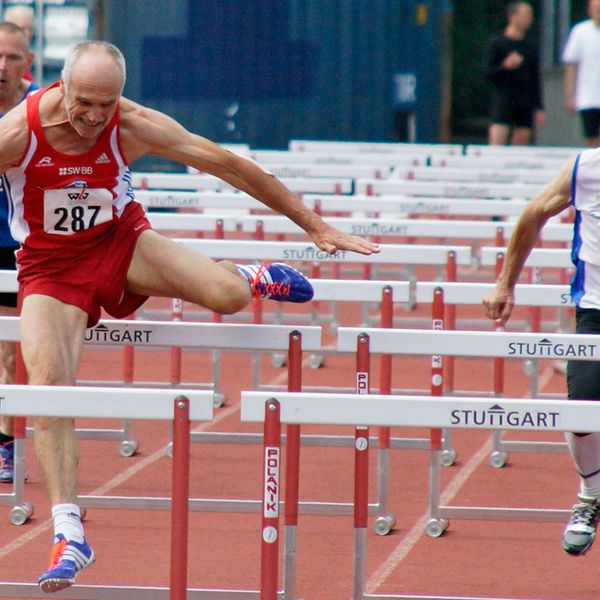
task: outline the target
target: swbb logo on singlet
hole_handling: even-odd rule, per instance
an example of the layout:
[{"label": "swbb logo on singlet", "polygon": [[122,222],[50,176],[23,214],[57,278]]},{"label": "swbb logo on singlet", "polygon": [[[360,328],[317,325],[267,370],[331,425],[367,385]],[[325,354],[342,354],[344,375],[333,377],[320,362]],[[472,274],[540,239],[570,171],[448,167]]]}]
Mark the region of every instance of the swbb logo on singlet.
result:
[{"label": "swbb logo on singlet", "polygon": [[113,196],[107,188],[83,188],[69,188],[44,190],[44,231],[50,234],[61,235],[69,235],[86,230],[111,220],[113,216],[112,211]]}]

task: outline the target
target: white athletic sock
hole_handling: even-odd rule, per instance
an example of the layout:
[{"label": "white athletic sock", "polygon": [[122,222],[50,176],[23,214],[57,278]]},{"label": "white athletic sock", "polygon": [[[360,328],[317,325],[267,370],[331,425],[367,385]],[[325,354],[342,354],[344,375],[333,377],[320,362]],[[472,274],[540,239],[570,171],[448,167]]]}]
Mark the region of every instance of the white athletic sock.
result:
[{"label": "white athletic sock", "polygon": [[54,535],[61,534],[68,540],[71,540],[82,544],[84,540],[84,532],[81,517],[80,508],[77,504],[65,503],[52,506],[52,514],[54,522]]},{"label": "white athletic sock", "polygon": [[600,498],[600,433],[593,433],[581,436],[568,432],[565,435],[575,466],[580,476],[581,486],[581,495],[594,498]]}]

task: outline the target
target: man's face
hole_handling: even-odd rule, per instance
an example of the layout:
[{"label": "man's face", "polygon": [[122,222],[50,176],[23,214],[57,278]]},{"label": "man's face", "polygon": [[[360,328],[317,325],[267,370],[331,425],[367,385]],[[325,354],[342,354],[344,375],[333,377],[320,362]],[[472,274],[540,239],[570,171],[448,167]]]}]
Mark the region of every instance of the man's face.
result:
[{"label": "man's face", "polygon": [[588,5],[588,14],[591,19],[597,24],[595,25],[600,25],[600,0],[589,0]]},{"label": "man's face", "polygon": [[82,138],[97,138],[104,129],[115,113],[121,93],[121,85],[117,83],[95,81],[91,78],[74,75],[65,87],[63,82],[64,102],[70,124]]},{"label": "man's face", "polygon": [[18,33],[14,33],[0,32],[0,98],[11,98],[17,94],[23,75],[31,66],[33,59],[33,55],[28,50],[22,35]]},{"label": "man's face", "polygon": [[526,3],[523,3],[518,5],[517,9],[514,15],[514,21],[522,30],[527,31],[531,26],[533,19],[533,11],[530,5]]}]

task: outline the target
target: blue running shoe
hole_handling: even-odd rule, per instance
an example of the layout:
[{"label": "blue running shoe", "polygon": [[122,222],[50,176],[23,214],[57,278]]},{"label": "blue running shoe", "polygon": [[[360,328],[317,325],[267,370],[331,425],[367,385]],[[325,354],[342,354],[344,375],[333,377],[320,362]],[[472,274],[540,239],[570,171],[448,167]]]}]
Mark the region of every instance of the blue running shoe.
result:
[{"label": "blue running shoe", "polygon": [[0,483],[12,483],[14,476],[14,441],[10,441],[0,445]]},{"label": "blue running shoe", "polygon": [[236,265],[239,270],[248,280],[251,286],[252,295],[257,298],[263,298],[285,302],[302,303],[310,301],[313,297],[314,291],[308,279],[299,271],[283,263],[264,263],[260,265]]},{"label": "blue running shoe", "polygon": [[[9,441],[2,444],[0,444],[0,483],[12,483],[14,478],[14,441]],[[27,475],[25,472],[24,480],[27,481]]]},{"label": "blue running shoe", "polygon": [[71,540],[67,541],[61,533],[54,537],[54,544],[51,554],[49,569],[41,575],[38,580],[39,587],[43,592],[50,593],[56,592],[69,587],[74,583],[77,574],[93,564],[95,561],[95,556],[93,551],[86,541],[79,543]]}]

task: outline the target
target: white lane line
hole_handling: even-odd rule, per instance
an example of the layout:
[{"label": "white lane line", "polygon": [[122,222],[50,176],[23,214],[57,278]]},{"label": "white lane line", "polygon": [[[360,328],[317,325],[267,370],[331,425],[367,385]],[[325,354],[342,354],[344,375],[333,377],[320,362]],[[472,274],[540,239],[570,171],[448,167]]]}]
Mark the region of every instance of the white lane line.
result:
[{"label": "white lane line", "polygon": [[[412,528],[393,550],[377,570],[369,579],[366,585],[367,594],[373,593],[382,585],[416,544],[423,534],[429,519],[429,513],[425,512],[418,520]],[[440,497],[440,504],[444,506],[449,504],[474,472],[491,452],[493,446],[491,435],[479,449],[460,470],[454,477]]]},{"label": "white lane line", "polygon": [[[368,580],[365,586],[366,594],[372,594],[383,584],[394,570],[411,551],[423,534],[429,519],[429,512],[422,515],[411,529]],[[448,506],[469,478],[491,452],[493,448],[493,438],[491,434],[486,441],[461,469],[450,482],[440,497],[440,505]],[[549,366],[540,375],[538,387],[540,391],[549,383],[553,375],[553,367]],[[529,388],[520,396],[529,397]]]}]

